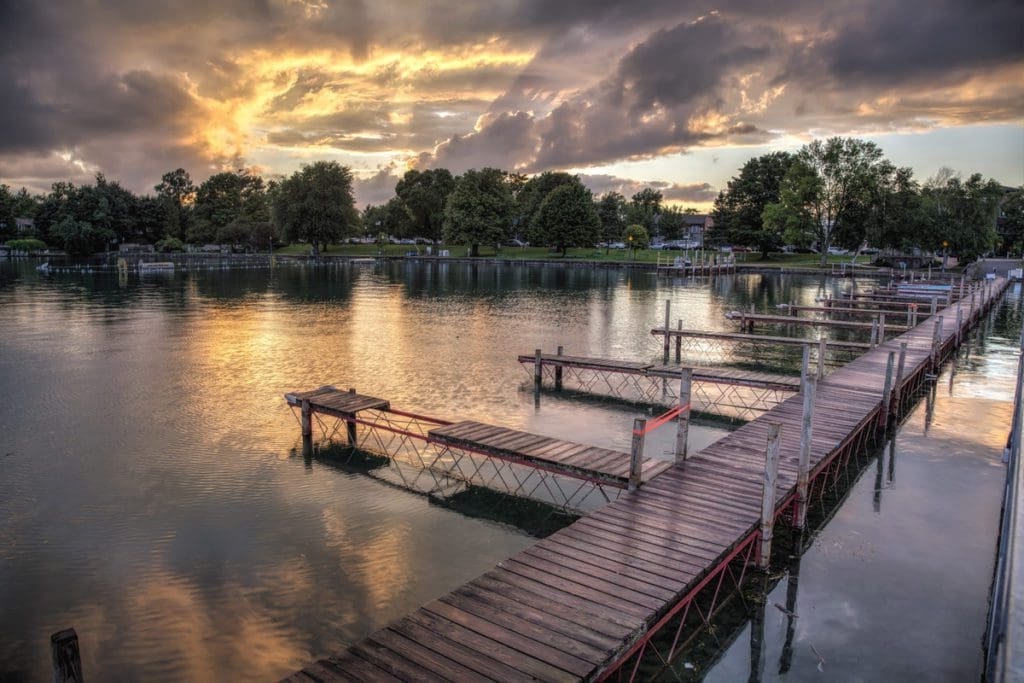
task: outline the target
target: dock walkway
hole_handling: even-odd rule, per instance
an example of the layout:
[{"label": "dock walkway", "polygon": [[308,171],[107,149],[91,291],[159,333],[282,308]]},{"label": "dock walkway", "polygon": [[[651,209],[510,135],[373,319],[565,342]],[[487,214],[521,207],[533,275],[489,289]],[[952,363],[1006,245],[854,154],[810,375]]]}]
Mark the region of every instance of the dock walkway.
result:
[{"label": "dock walkway", "polygon": [[[490,571],[332,657],[324,658],[286,679],[290,681],[425,680],[575,681],[600,679],[620,669],[630,678],[623,664],[641,657],[653,634],[683,610],[704,587],[720,586],[732,559],[748,557],[759,536],[766,441],[773,424],[782,427],[775,510],[777,516],[795,501],[803,399],[796,395],[647,483],[498,565]],[[1001,295],[1006,283],[999,280],[973,310],[966,310],[960,330],[950,308],[937,338],[933,318],[897,338],[879,345],[817,383],[810,447],[812,489],[875,433],[883,403],[882,394],[889,354],[906,342],[905,371],[897,388],[895,406],[922,381],[926,373],[951,352],[962,335]]]}]

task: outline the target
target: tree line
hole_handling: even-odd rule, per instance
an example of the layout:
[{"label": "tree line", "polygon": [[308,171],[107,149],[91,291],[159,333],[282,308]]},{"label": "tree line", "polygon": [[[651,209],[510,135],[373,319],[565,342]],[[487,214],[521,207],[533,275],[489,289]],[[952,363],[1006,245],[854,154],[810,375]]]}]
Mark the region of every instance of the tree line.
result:
[{"label": "tree line", "polygon": [[[837,137],[810,142],[796,153],[776,152],[749,159],[716,198],[712,214],[714,226],[709,242],[739,244],[767,253],[786,245],[818,249],[823,265],[830,247],[836,246],[855,251],[866,245],[906,253],[916,249],[938,253],[949,252],[969,261],[998,247],[1019,252],[1024,244],[1024,196],[1020,189],[1010,192],[994,180],[975,173],[965,177],[945,167],[922,183],[914,179],[912,168],[894,166],[875,143],[854,138]],[[1005,230],[1001,237],[996,228],[1000,213]]]},{"label": "tree line", "polygon": [[[628,199],[616,191],[595,197],[576,175],[554,171],[527,176],[494,168],[472,169],[458,176],[443,168],[407,171],[396,183],[394,196],[382,204],[356,210],[351,170],[335,162],[317,161],[284,178],[265,179],[244,169],[214,174],[198,185],[180,168],[163,175],[153,194],[136,195],[98,173],[93,184],[54,183],[50,192],[39,196],[0,185],[0,242],[13,237],[34,238],[76,254],[94,253],[118,243],[147,242],[163,250],[179,250],[186,244],[222,243],[259,251],[283,243],[303,242],[317,250],[352,237],[392,236],[466,245],[475,256],[480,247],[527,243],[559,251],[624,241],[636,248],[646,247],[651,236],[673,241],[688,236],[687,216],[697,211],[668,205],[657,188],[646,187]],[[813,141],[795,153],[777,152],[749,159],[716,198],[707,243],[750,247],[766,254],[786,245],[819,249],[823,262],[830,247],[945,250],[970,259],[996,247],[995,215],[1001,211],[1008,230],[1004,248],[1024,247],[1024,199],[1020,190],[1009,194],[995,181],[974,173],[966,178],[946,169],[921,184],[914,179],[912,169],[893,166],[874,143],[852,137]],[[16,234],[15,218],[33,217],[32,234]]]}]

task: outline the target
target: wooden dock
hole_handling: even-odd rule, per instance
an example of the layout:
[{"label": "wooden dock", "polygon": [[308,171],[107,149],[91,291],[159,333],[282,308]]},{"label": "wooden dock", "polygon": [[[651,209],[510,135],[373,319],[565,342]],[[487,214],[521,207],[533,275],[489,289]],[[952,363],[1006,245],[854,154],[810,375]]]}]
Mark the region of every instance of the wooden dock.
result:
[{"label": "wooden dock", "polygon": [[[667,336],[672,339],[677,338],[707,339],[742,344],[767,344],[781,346],[802,346],[806,344],[816,344],[816,340],[804,338],[785,336],[777,336],[741,333],[677,329],[666,328],[652,328],[651,334],[657,336]],[[870,349],[871,345],[866,342],[861,342],[826,340],[825,344],[828,349],[835,349],[847,351],[865,351]]]},{"label": "wooden dock", "polygon": [[[430,430],[428,441],[509,461],[526,466],[545,469],[555,473],[603,481],[626,486],[630,477],[631,455],[627,453],[553,438],[472,421],[463,421]],[[669,468],[671,464],[665,461],[646,458],[641,463],[640,483],[646,482]]]},{"label": "wooden dock", "polygon": [[[795,325],[832,328],[859,331],[869,331],[877,327],[877,322],[839,320],[816,318],[794,315],[781,315],[750,313],[738,311],[734,311],[726,314],[726,318],[735,321],[740,321],[741,325],[752,326],[756,324],[769,325]],[[886,331],[906,331],[908,326],[897,324],[886,324]],[[895,318],[895,313],[888,313]]]},{"label": "wooden dock", "polygon": [[[927,374],[951,353],[959,339],[1004,292],[1005,280],[988,286],[973,308],[948,308],[923,323],[899,337],[879,345],[817,383],[816,388],[788,400],[624,496],[494,567],[488,572],[335,655],[321,660],[285,679],[293,682],[429,680],[563,681],[603,679],[618,672],[627,680],[636,675],[640,659],[653,648],[650,637],[663,629],[682,627],[697,595],[713,595],[709,613],[736,561],[745,567],[757,547],[762,566],[770,549],[772,523],[784,511],[805,502],[839,473],[848,458],[878,431],[891,411],[898,414]],[[777,480],[767,475],[766,461],[778,461]],[[896,381],[891,381],[895,353],[903,355]],[[809,472],[806,487],[797,483],[803,471]],[[802,438],[804,419],[811,426],[807,439]],[[814,410],[804,413],[804,398]],[[792,519],[801,519],[798,506]]]}]

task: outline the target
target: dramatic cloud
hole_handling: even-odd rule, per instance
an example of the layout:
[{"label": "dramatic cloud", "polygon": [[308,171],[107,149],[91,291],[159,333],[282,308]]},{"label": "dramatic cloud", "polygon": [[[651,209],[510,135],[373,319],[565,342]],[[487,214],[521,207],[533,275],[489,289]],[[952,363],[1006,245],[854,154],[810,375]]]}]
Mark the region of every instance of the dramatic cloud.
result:
[{"label": "dramatic cloud", "polygon": [[[314,159],[334,159],[353,167],[362,201],[380,201],[407,166],[445,166],[456,172],[490,165],[528,173],[558,168],[581,172],[591,185],[630,193],[637,179],[605,175],[616,164],[683,154],[702,148],[790,144],[818,135],[929,131],[969,124],[1020,123],[1024,115],[1024,4],[1010,0],[937,0],[924,6],[883,0],[844,0],[840,2],[725,0],[710,12],[705,4],[674,0],[635,2],[604,0],[482,0],[460,3],[345,0],[181,0],[159,7],[130,1],[50,3],[0,0],[0,181],[41,190],[54,180],[84,181],[99,170],[136,190],[149,191],[164,171],[183,165],[199,180],[220,169],[247,165],[280,175]],[[657,182],[667,199],[707,204],[718,190],[691,169],[686,175],[667,172]]]}]

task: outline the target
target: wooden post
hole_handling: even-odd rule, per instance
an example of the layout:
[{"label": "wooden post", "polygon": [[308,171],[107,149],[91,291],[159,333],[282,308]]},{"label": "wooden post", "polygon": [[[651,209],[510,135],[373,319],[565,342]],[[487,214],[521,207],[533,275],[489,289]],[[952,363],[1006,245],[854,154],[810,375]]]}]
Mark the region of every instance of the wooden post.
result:
[{"label": "wooden post", "polygon": [[962,307],[958,301],[957,311],[956,330],[955,329],[956,344],[959,348],[962,339],[963,323],[963,312]]},{"label": "wooden post", "polygon": [[911,321],[911,326],[912,328],[917,326],[918,309],[918,305],[916,304],[911,304],[909,308],[912,312]]},{"label": "wooden post", "polygon": [[536,349],[535,352],[534,377],[534,384],[535,390],[539,390],[542,385],[542,349]]},{"label": "wooden post", "polygon": [[901,403],[902,383],[904,374],[907,348],[907,342],[901,342],[897,367],[894,385],[894,411],[898,417],[901,412]]},{"label": "wooden post", "polygon": [[82,669],[78,639],[76,632],[73,627],[51,634],[51,652],[54,676],[54,683],[82,683],[84,679]]},{"label": "wooden post", "polygon": [[878,326],[879,320],[877,316],[873,318],[870,336],[870,348],[874,349],[877,344]]},{"label": "wooden post", "polygon": [[886,317],[884,313],[879,315],[878,343],[882,345],[885,341],[885,329]]},{"label": "wooden post", "polygon": [[810,345],[805,343],[802,348],[801,379],[801,391],[802,391],[809,375],[810,351]]},{"label": "wooden post", "polygon": [[937,370],[939,362],[939,349],[943,322],[941,316],[937,316],[935,320],[933,329],[932,352],[932,364],[933,372]]},{"label": "wooden post", "polygon": [[683,327],[683,322],[680,318],[678,321],[678,331],[681,333],[676,337],[675,344],[675,352],[676,362],[681,362],[682,333]]},{"label": "wooden post", "polygon": [[886,427],[892,398],[892,386],[895,355],[895,351],[890,351],[888,355],[882,394],[882,404],[880,412],[880,423],[883,428]]},{"label": "wooden post", "polygon": [[808,377],[803,380],[801,390],[803,394],[803,405],[800,448],[798,464],[797,495],[797,506],[793,519],[795,528],[803,529],[805,525],[808,499],[810,463],[810,452],[812,436],[812,428],[816,387],[816,382]]},{"label": "wooden post", "polygon": [[937,297],[931,297],[930,310],[930,315],[935,315],[937,310]]},{"label": "wooden post", "polygon": [[817,380],[820,381],[824,378],[825,372],[825,363],[827,351],[827,343],[825,337],[823,336],[819,338],[818,346],[817,369]]},{"label": "wooden post", "polygon": [[646,418],[635,418],[633,426],[632,440],[630,458],[630,470],[628,484],[628,490],[632,491],[637,489],[641,482],[641,472],[643,456],[644,442],[644,431],[646,424]]},{"label": "wooden post", "polygon": [[767,439],[765,455],[765,465],[762,494],[762,503],[760,527],[760,544],[757,561],[758,567],[764,570],[769,568],[775,511],[776,485],[777,480],[779,451],[779,436],[781,427],[780,423],[770,422],[767,425]]},{"label": "wooden post", "polygon": [[[555,370],[555,389],[560,391],[563,386],[563,369],[561,365],[556,365]],[[563,346],[559,345],[557,348],[557,355],[562,357],[563,353]]]},{"label": "wooden post", "polygon": [[669,360],[670,338],[669,334],[670,326],[671,299],[666,299],[665,306],[665,321],[664,328],[665,332],[664,345],[663,361],[666,365]]},{"label": "wooden post", "polygon": [[[356,448],[357,444],[357,427],[354,421],[355,416],[353,413],[353,421],[346,420],[346,427],[348,443],[351,448]],[[347,393],[356,394],[356,388],[349,388]]]},{"label": "wooden post", "polygon": [[680,465],[687,459],[688,431],[691,409],[692,368],[682,368],[679,396],[679,402],[680,412],[678,417],[675,453],[675,465]]},{"label": "wooden post", "polygon": [[303,438],[310,438],[312,435],[312,412],[310,402],[308,398],[304,398],[301,402],[301,432]]}]

